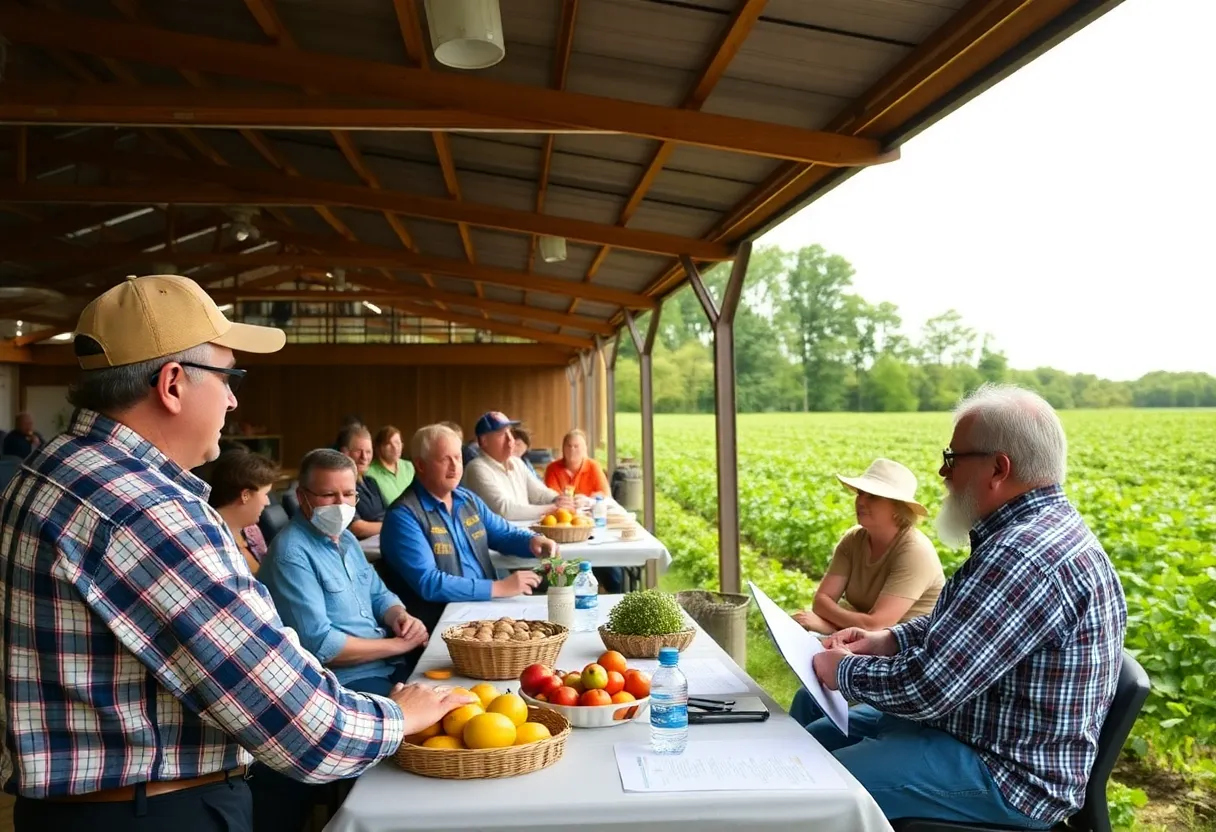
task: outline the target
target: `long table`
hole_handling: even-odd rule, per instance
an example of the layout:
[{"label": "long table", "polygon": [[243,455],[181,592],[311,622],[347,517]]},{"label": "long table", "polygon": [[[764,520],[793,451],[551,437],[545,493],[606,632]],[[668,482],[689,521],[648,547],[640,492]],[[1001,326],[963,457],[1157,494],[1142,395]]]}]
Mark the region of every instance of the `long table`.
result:
[{"label": "long table", "polygon": [[[594,530],[588,541],[582,543],[564,544],[559,548],[564,557],[590,560],[596,567],[623,567],[626,571],[626,590],[637,588],[643,581],[643,570],[645,570],[645,583],[650,586],[657,584],[657,576],[667,570],[672,559],[666,547],[644,528],[639,527],[635,540],[621,540],[619,531],[611,528]],[[509,556],[492,551],[491,560],[495,568],[502,570],[527,569],[535,565],[534,559]],[[379,535],[360,541],[360,545],[369,561],[374,562],[381,558]],[[513,523],[520,527],[528,527],[528,522]]]},{"label": "long table", "polygon": [[[891,832],[891,828],[869,794],[834,758],[827,757],[848,787],[833,791],[727,791],[671,793],[625,793],[622,787],[614,756],[614,742],[648,742],[649,725],[645,721],[601,729],[573,729],[563,759],[550,768],[522,776],[492,780],[461,781],[426,778],[404,772],[387,760],[360,776],[340,810],[326,827],[326,832],[442,832],[455,829],[498,830],[576,830],[580,832],[696,830],[702,832],[747,829],[776,832]],[[690,741],[779,739],[806,736],[803,728],[785,714],[707,634],[700,631],[681,659],[716,658],[772,711],[766,722],[690,726]],[[476,618],[521,617],[532,612],[539,599],[528,598],[450,605],[435,632],[457,621]],[[578,668],[596,659],[604,650],[597,633],[571,633],[558,660],[559,667]],[[445,643],[438,636],[429,643],[415,671],[415,679],[423,681],[422,671],[451,664]],[[604,613],[620,596],[600,596]],[[468,686],[482,680],[455,678],[447,683]],[[495,682],[501,690],[510,683]]]}]

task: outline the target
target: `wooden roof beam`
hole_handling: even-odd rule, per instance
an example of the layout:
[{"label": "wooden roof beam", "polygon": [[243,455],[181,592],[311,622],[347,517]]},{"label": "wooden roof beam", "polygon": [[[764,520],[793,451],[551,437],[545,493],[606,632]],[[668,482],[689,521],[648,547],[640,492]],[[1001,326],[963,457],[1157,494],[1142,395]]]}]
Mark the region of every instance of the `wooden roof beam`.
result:
[{"label": "wooden roof beam", "polygon": [[[147,252],[139,245],[113,245],[66,249],[40,255],[43,260],[100,267],[157,261],[169,259],[180,266],[219,265],[252,269],[269,266],[292,266],[330,269],[336,267],[404,270],[416,273],[425,272],[534,292],[540,292],[566,297],[581,297],[585,300],[636,309],[651,309],[656,305],[654,301],[643,296],[594,284],[563,280],[487,265],[361,244],[350,244],[330,253],[273,252],[263,251],[250,253],[182,251],[168,252]],[[402,286],[385,282],[376,287],[400,291]]]},{"label": "wooden roof beam", "polygon": [[[726,245],[668,234],[625,228],[569,218],[537,214],[500,207],[404,193],[286,175],[281,172],[231,168],[185,163],[157,156],[96,149],[73,142],[31,150],[31,157],[42,157],[122,169],[164,179],[193,182],[180,199],[168,200],[185,204],[210,204],[205,194],[216,188],[243,193],[233,204],[271,205],[302,204],[342,205],[445,221],[460,222],[519,233],[561,236],[570,240],[675,256],[686,254],[701,260],[729,259],[732,253]],[[70,195],[77,186],[50,186],[35,182],[22,186],[0,184],[0,201],[21,202],[53,202],[56,191],[66,201],[78,201]],[[98,201],[99,192],[132,190],[130,186],[114,188],[85,187],[97,193],[83,201]],[[172,189],[173,185],[154,184],[146,186],[150,192]],[[115,193],[114,199],[125,203],[129,198]],[[164,200],[148,199],[149,203]]]},{"label": "wooden roof beam", "polygon": [[[572,347],[578,349],[591,349],[594,345],[594,340],[538,330],[528,327],[506,323],[495,319],[488,319],[474,315],[467,315],[440,308],[405,302],[394,302],[393,307],[410,315],[448,321],[477,329],[482,329],[507,335],[526,338],[540,342]],[[370,295],[366,300],[374,298]]]},{"label": "wooden roof beam", "polygon": [[509,83],[454,73],[439,73],[328,54],[309,53],[248,44],[77,15],[54,15],[9,3],[0,8],[0,29],[14,42],[263,80],[268,82],[310,86],[338,94],[373,95],[435,107],[451,107],[503,117],[520,118],[576,128],[613,131],[729,151],[842,167],[874,164],[893,160],[899,153],[885,151],[877,140],[720,115]]}]

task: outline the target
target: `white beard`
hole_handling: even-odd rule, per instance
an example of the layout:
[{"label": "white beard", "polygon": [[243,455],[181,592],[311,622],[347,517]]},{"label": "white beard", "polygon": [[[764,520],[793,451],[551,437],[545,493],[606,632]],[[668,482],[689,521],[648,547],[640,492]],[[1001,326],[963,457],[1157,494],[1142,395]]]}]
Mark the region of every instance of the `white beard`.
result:
[{"label": "white beard", "polygon": [[968,489],[961,492],[948,492],[944,500],[940,511],[935,520],[935,524],[938,537],[944,544],[952,548],[961,548],[970,541],[969,532],[980,519],[978,501]]}]

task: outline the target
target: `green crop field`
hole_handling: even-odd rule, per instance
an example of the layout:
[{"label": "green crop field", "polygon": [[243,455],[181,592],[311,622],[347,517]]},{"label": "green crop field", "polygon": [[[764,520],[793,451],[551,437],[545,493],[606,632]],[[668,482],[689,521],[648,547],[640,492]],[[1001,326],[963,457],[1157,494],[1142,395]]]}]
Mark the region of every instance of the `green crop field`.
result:
[{"label": "green crop field", "polygon": [[[1126,644],[1150,674],[1154,689],[1136,726],[1128,750],[1154,768],[1176,770],[1209,784],[1216,775],[1216,558],[1216,410],[1063,411],[1070,447],[1066,490],[1110,555],[1127,593],[1129,620]],[[838,538],[854,521],[851,495],[835,480],[834,473],[858,474],[878,455],[908,464],[920,480],[919,498],[936,514],[943,493],[937,472],[941,449],[949,443],[952,419],[945,413],[891,414],[742,414],[738,421],[743,578],[754,580],[790,610],[808,602]],[[676,559],[667,586],[717,586],[715,449],[713,416],[663,415],[656,417],[656,484],[659,495],[658,531]],[[781,701],[788,702],[794,682],[756,632],[748,670]],[[637,454],[640,449],[640,417],[624,413],[617,419],[619,454]],[[939,546],[948,576],[968,553]]]}]

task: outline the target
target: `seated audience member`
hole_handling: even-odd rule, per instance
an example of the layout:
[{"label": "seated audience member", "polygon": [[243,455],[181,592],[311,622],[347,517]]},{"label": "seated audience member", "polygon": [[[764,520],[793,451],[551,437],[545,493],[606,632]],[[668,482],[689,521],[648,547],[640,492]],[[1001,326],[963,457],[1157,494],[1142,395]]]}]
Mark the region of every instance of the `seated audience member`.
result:
[{"label": "seated audience member", "polygon": [[403,457],[403,442],[400,430],[393,426],[385,426],[380,429],[375,438],[374,447],[375,457],[364,476],[379,487],[384,506],[390,506],[410,483],[414,474],[412,463]]},{"label": "seated audience member", "polygon": [[984,385],[958,406],[952,439],[940,470],[947,492],[937,523],[940,540],[950,546],[971,545],[971,555],[948,580],[932,613],[881,631],[851,627],[830,636],[812,666],[821,683],[859,705],[850,710],[847,738],[822,717],[807,728],[867,789],[889,819],[912,817],[1045,830],[1081,809],[1099,738],[1119,677],[1127,618],[1125,598],[1117,574],[1102,547],[1063,492],[1067,445],[1060,418],[1040,395],[1011,386]]},{"label": "seated audience member", "polygon": [[546,485],[559,493],[580,495],[591,498],[601,495],[607,498],[611,493],[607,478],[602,468],[596,460],[588,455],[586,434],[581,429],[575,429],[565,435],[562,446],[562,457],[554,461],[547,466],[544,479]]},{"label": "seated audience member", "polygon": [[467,467],[470,461],[479,455],[479,449],[475,439],[466,443],[464,440],[464,432],[462,427],[459,423],[452,421],[441,422],[441,424],[454,431],[460,438],[462,449],[462,464]]},{"label": "seated audience member", "polygon": [[526,464],[514,456],[512,429],[520,423],[511,420],[499,412],[487,412],[477,421],[476,432],[481,453],[464,468],[463,486],[475,493],[497,514],[509,520],[535,521],[558,508],[574,509],[576,503],[572,499],[553,490],[528,475],[524,470]]},{"label": "seated audience member", "polygon": [[[878,630],[931,612],[946,578],[932,541],[915,525],[928,512],[915,498],[918,480],[904,465],[885,459],[877,459],[860,478],[837,477],[855,496],[856,525],[845,533],[837,545],[825,575],[817,589],[811,610],[795,613],[794,618],[806,629],[825,635],[852,626]],[[848,607],[839,603],[843,595]]]},{"label": "seated audience member", "polygon": [[365,427],[360,417],[352,414],[344,417],[340,424],[338,435],[334,443],[331,447],[334,450],[341,451],[345,441],[348,432],[354,428]]},{"label": "seated audience member", "polygon": [[257,523],[263,511],[269,504],[269,493],[278,475],[278,466],[267,458],[242,447],[223,452],[212,465],[209,474],[211,489],[208,499],[226,523],[252,574],[257,575],[262,561],[267,553],[267,545]]},{"label": "seated audience member", "polygon": [[407,612],[400,599],[387,589],[347,528],[354,516],[356,493],[356,469],[350,458],[329,449],[318,449],[307,454],[301,463],[297,493],[301,510],[273,540],[259,575],[285,624],[296,631],[302,645],[333,671],[338,680],[349,689],[387,696],[395,682],[405,682],[417,657],[405,658],[428,641],[423,624]]},{"label": "seated audience member", "polygon": [[529,431],[521,426],[512,429],[513,440],[513,452],[528,473],[539,482],[544,482],[540,474],[526,457],[531,447],[531,436]]},{"label": "seated audience member", "polygon": [[386,503],[376,482],[367,476],[372,461],[372,438],[366,427],[356,426],[347,429],[340,438],[341,452],[355,463],[357,474],[357,489],[356,518],[350,525],[350,530],[357,539],[361,540],[380,534],[382,522],[386,512]]},{"label": "seated audience member", "polygon": [[29,412],[23,412],[16,415],[14,429],[4,436],[2,448],[3,455],[19,457],[25,459],[45,443],[43,437],[34,430],[33,418]]},{"label": "seated audience member", "polygon": [[416,477],[389,512],[381,536],[381,554],[390,574],[390,582],[429,629],[437,622],[446,603],[457,601],[479,601],[530,593],[542,581],[534,571],[520,571],[498,580],[489,555],[490,550],[522,557],[556,554],[558,546],[551,540],[515,527],[496,514],[475,494],[460,486],[462,471],[459,435],[442,424],[420,428],[410,443]]}]

